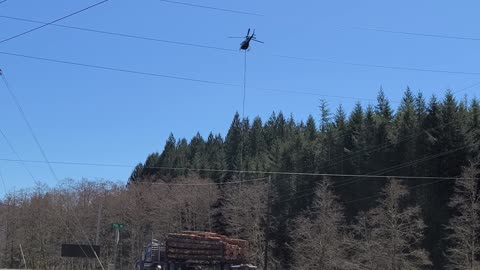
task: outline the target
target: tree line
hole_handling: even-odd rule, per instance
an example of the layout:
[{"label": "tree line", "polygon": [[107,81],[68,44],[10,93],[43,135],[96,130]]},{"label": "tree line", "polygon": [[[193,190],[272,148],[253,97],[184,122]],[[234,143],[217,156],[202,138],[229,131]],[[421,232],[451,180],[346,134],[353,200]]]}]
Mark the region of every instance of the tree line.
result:
[{"label": "tree line", "polygon": [[[198,134],[191,139],[169,137],[162,152],[150,154],[143,163],[138,164],[128,182],[153,181],[161,179],[167,182],[194,172],[219,184],[237,179],[245,179],[266,176],[260,172],[304,172],[338,174],[355,174],[456,177],[461,174],[461,168],[479,155],[480,121],[479,101],[475,98],[457,100],[451,91],[447,91],[440,97],[435,95],[425,98],[421,92],[415,94],[407,87],[397,107],[393,108],[382,89],[378,92],[376,104],[363,106],[358,102],[348,115],[341,105],[332,112],[326,101],[320,101],[317,117],[310,116],[304,121],[296,121],[292,116],[286,117],[282,112],[274,113],[265,121],[258,117],[241,119],[238,113],[234,115],[231,125],[225,137],[211,133],[205,138]],[[276,223],[272,231],[275,246],[273,256],[280,259],[285,270],[290,266],[292,252],[283,245],[292,241],[289,226],[300,213],[312,205],[314,197],[313,190],[321,180],[322,176],[294,175],[277,175],[273,176],[273,188],[278,197],[272,204],[272,214]],[[408,196],[408,200],[418,203],[422,210],[421,214],[427,226],[422,246],[428,251],[435,266],[440,267],[446,264],[445,249],[446,225],[453,212],[448,205],[454,189],[453,181],[443,181],[435,184],[417,188]],[[368,180],[360,177],[336,177],[331,181],[335,183],[334,189],[342,201],[350,201],[378,194],[385,185],[385,181]],[[361,200],[344,208],[347,222],[352,222],[359,212],[366,211],[375,202],[371,200]],[[226,227],[224,217],[219,213],[215,221],[217,231],[224,232]],[[421,179],[406,180],[406,186],[413,186],[426,181]],[[215,206],[221,209],[221,201]]]},{"label": "tree line", "polygon": [[[433,96],[426,100],[421,93],[414,94],[408,87],[398,107],[394,109],[381,89],[376,104],[363,107],[359,102],[348,115],[340,105],[332,114],[326,101],[320,101],[318,117],[311,116],[304,122],[275,112],[264,122],[261,118],[243,119],[236,113],[226,136],[211,134],[205,139],[199,134],[188,140],[169,137],[162,152],[149,155],[145,161],[137,165],[125,186],[111,182],[67,181],[55,189],[39,185],[34,190],[11,193],[0,202],[1,264],[9,267],[21,265],[19,243],[24,247],[29,266],[42,267],[52,266],[67,267],[75,263],[58,257],[58,243],[90,240],[102,244],[102,260],[111,261],[113,252],[113,231],[108,224],[121,221],[127,225],[121,236],[121,264],[129,264],[139,257],[144,244],[153,238],[161,239],[165,233],[183,230],[209,230],[250,240],[252,250],[251,261],[262,268],[266,251],[270,269],[448,269],[478,269],[478,212],[476,163],[470,164],[479,155],[480,121],[479,101],[475,99],[456,100],[448,90],[442,98]],[[414,177],[407,179],[371,178],[347,175],[393,175]],[[457,181],[414,178],[421,176],[454,177]],[[455,229],[463,226],[471,226],[463,232]],[[335,174],[327,180],[320,174]],[[88,262],[84,267],[93,267],[94,262]]]}]

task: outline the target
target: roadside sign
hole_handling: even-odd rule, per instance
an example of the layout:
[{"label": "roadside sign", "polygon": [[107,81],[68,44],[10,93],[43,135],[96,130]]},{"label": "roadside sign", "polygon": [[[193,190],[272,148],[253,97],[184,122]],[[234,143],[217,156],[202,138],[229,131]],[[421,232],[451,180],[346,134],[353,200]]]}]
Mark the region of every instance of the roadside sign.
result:
[{"label": "roadside sign", "polygon": [[119,223],[113,223],[112,226],[113,229],[120,229],[125,227],[125,224]]}]

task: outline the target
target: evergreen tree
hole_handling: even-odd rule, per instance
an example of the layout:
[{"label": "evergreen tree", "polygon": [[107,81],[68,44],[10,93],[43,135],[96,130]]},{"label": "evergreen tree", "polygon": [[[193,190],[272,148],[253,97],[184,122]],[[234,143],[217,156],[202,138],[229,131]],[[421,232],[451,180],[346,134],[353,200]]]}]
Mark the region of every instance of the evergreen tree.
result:
[{"label": "evergreen tree", "polygon": [[326,100],[321,100],[320,103],[320,129],[322,133],[325,133],[329,127],[330,123],[330,110],[329,112],[328,104]]},{"label": "evergreen tree", "polygon": [[[396,123],[397,142],[395,146],[395,159],[398,165],[415,159],[415,148],[411,141],[415,141],[418,126],[416,121],[417,117],[415,109],[415,99],[411,90],[407,87],[403,97],[395,119]],[[415,169],[411,167],[406,167],[395,173],[402,175],[412,175],[415,171]]]},{"label": "evergreen tree", "polygon": [[392,163],[392,151],[390,146],[393,138],[392,130],[393,111],[390,106],[389,102],[384,93],[383,89],[381,88],[377,97],[377,104],[375,108],[375,120],[376,124],[375,133],[375,137],[376,139],[375,144],[377,147],[377,151],[374,152],[374,157],[375,171],[385,168],[389,168]]},{"label": "evergreen tree", "polygon": [[305,132],[305,136],[308,141],[311,142],[315,141],[317,137],[317,131],[315,121],[311,115],[309,115],[309,116],[306,123]]},{"label": "evergreen tree", "polygon": [[467,121],[466,136],[467,144],[472,147],[467,148],[470,158],[476,157],[480,155],[480,105],[478,99],[474,98],[471,102],[469,109]]},{"label": "evergreen tree", "polygon": [[[188,146],[188,159],[193,168],[204,168],[205,152],[205,142],[202,136],[197,131],[197,133],[191,140]],[[204,171],[200,171],[201,176],[206,176]]]},{"label": "evergreen tree", "polygon": [[[240,170],[241,163],[242,139],[242,123],[238,111],[235,115],[229,130],[228,131],[225,141],[226,168],[228,170]],[[234,174],[232,173],[226,173],[226,181],[232,178]]]}]

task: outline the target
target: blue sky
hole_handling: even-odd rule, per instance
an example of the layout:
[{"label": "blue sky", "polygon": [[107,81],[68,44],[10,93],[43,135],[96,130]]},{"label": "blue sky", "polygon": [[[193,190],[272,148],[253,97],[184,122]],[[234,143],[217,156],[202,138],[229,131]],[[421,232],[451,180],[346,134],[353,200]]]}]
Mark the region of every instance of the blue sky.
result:
[{"label": "blue sky", "polygon": [[[181,0],[190,3],[258,13],[264,16],[252,16],[184,6],[156,0],[134,1],[110,1],[61,22],[67,25],[233,49],[237,49],[241,40],[226,38],[230,36],[243,36],[249,27],[257,29],[257,37],[266,44],[254,44],[248,56],[246,115],[268,117],[272,111],[282,111],[286,114],[292,113],[296,119],[305,119],[310,114],[317,116],[320,96],[303,95],[264,91],[258,88],[274,88],[353,98],[324,97],[333,109],[340,104],[349,109],[358,101],[365,105],[372,103],[381,85],[393,103],[400,100],[403,90],[408,86],[429,96],[435,93],[442,94],[449,88],[455,91],[480,81],[480,76],[398,70],[340,64],[344,62],[480,73],[479,41],[435,38],[376,32],[354,29],[360,27],[480,38],[478,15],[479,1],[270,1]],[[190,138],[198,131],[205,136],[211,131],[225,134],[235,112],[242,108],[242,87],[231,87],[109,71],[20,58],[0,54],[0,66],[23,107],[50,161],[135,164],[144,160],[150,152],[161,151],[170,131],[176,136]],[[0,51],[125,69],[241,85],[243,81],[243,53],[238,51],[224,51],[137,40],[48,26],[29,34],[0,44]],[[66,1],[54,0],[38,1],[8,0],[0,5],[0,15],[43,21],[51,21],[95,3],[95,1]],[[0,127],[6,134],[21,157],[27,160],[42,160],[41,155],[5,87],[0,85]],[[121,168],[52,165],[60,179],[73,178],[107,179],[125,181],[132,170]],[[35,183],[18,162],[0,161],[0,168],[8,190],[30,187]],[[0,18],[0,40],[39,25]],[[36,180],[52,185],[57,184],[45,163],[27,163]],[[0,158],[16,159],[4,140],[0,138]],[[333,62],[319,62],[282,58],[275,55],[325,59]],[[473,98],[480,90],[479,86],[457,94],[459,98],[466,94]]]}]

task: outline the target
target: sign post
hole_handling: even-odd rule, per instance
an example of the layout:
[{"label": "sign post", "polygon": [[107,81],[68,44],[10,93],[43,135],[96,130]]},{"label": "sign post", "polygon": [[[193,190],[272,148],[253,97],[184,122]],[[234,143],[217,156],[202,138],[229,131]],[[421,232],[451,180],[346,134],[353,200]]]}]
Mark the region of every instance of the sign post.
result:
[{"label": "sign post", "polygon": [[120,232],[119,234],[120,229],[124,228],[125,226],[125,224],[121,223],[113,223],[112,226],[113,229],[115,229],[115,240],[114,257],[113,265],[116,269],[115,265],[116,267],[118,252],[118,245],[120,238]]}]

